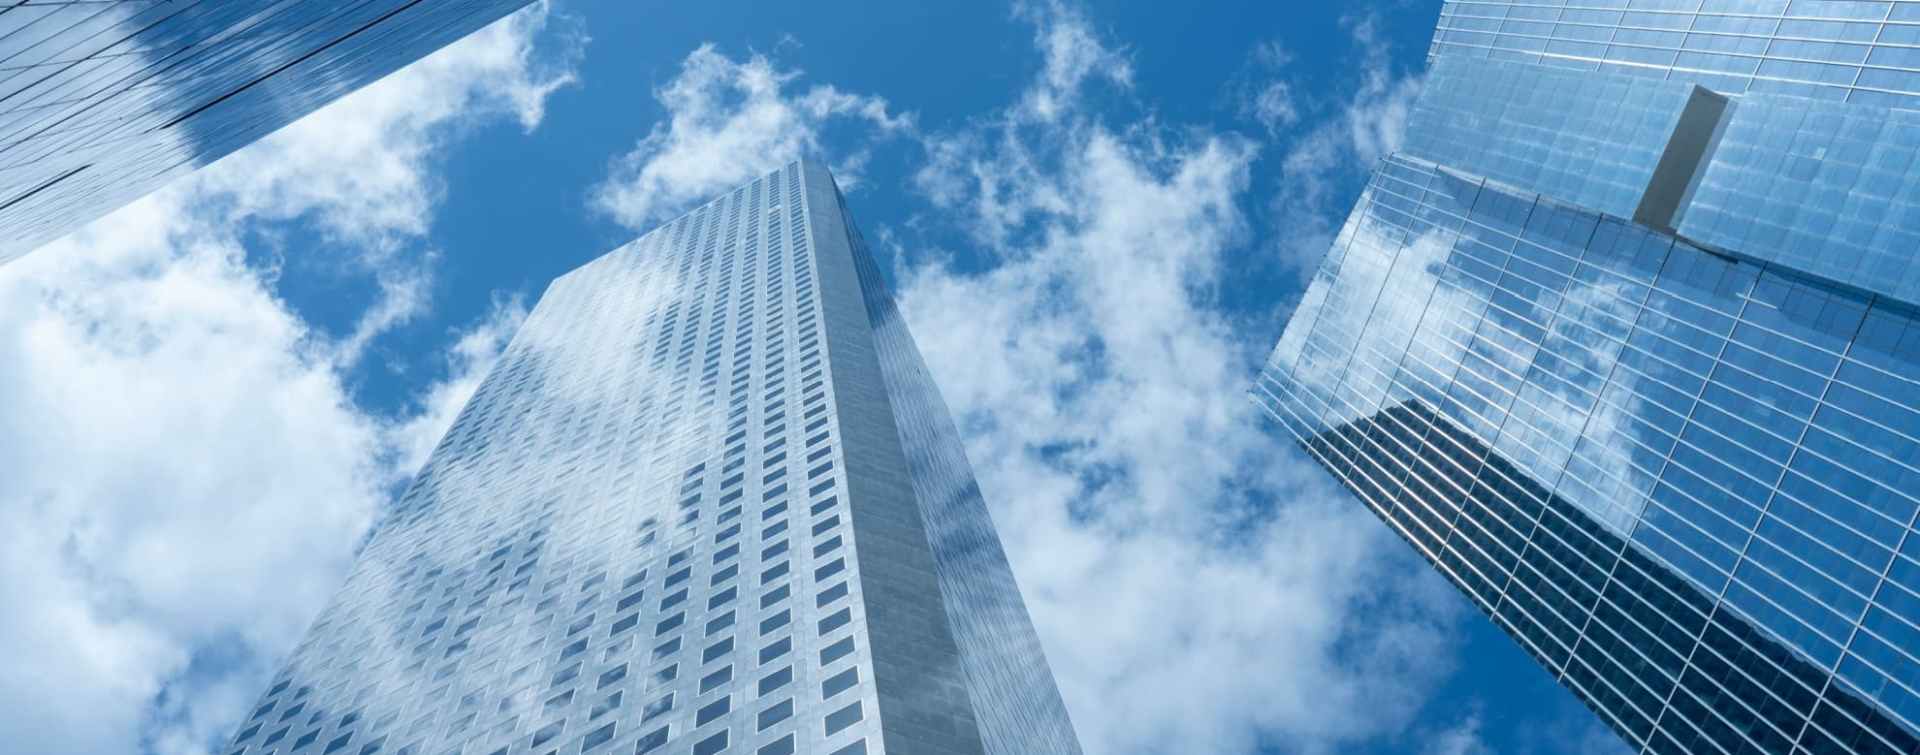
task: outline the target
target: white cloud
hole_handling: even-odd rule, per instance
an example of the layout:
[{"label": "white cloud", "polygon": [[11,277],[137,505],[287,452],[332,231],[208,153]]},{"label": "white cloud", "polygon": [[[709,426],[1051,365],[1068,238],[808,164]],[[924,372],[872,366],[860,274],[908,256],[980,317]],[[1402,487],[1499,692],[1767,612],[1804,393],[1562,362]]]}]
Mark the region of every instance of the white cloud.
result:
[{"label": "white cloud", "polygon": [[[422,307],[431,273],[431,250],[400,263],[381,256],[425,230],[436,196],[431,162],[450,131],[481,117],[509,117],[530,129],[547,94],[569,78],[570,52],[533,54],[531,40],[550,19],[543,5],[510,18],[196,175],[0,269],[0,484],[0,667],[0,740],[17,752],[200,754],[224,738],[315,613],[330,599],[375,514],[430,421],[376,416],[353,403],[342,377],[369,340]],[[380,299],[353,332],[337,337],[310,328],[273,290],[273,271],[248,266],[243,227],[308,216],[368,256]],[[505,314],[458,341],[447,384],[428,389],[421,412],[432,418],[480,369]]]},{"label": "white cloud", "polygon": [[1045,123],[1055,122],[1072,111],[1078,103],[1082,88],[1089,80],[1102,79],[1119,88],[1131,88],[1133,72],[1132,62],[1123,50],[1113,49],[1099,37],[1083,13],[1059,0],[1051,0],[1043,4],[1021,5],[1019,16],[1035,24],[1035,45],[1043,55],[1044,63],[1041,74],[1027,91],[1013,115]]},{"label": "white cloud", "polygon": [[1258,123],[1270,138],[1279,138],[1289,129],[1299,123],[1302,116],[1301,107],[1292,84],[1281,76],[1293,60],[1293,55],[1287,47],[1277,40],[1268,40],[1256,45],[1249,57],[1247,79],[1238,81],[1233,86],[1240,116]]},{"label": "white cloud", "polygon": [[315,608],[328,599],[379,499],[378,423],[351,407],[332,365],[311,346],[310,334],[245,265],[235,240],[192,220],[179,192],[138,202],[0,272],[1,399],[10,409],[0,421],[0,532],[4,532],[0,636],[10,673],[0,678],[0,739],[31,752],[135,752],[144,737],[190,753],[217,735],[247,701],[220,695],[186,705],[232,704],[225,715],[192,715],[151,728],[144,718],[159,694],[219,644],[232,643],[258,655],[212,674],[213,681],[238,673],[263,681],[262,663],[292,644]]},{"label": "white cloud", "polygon": [[430,167],[431,158],[461,129],[490,116],[509,116],[530,132],[541,123],[546,97],[578,80],[574,71],[587,40],[567,28],[553,30],[562,40],[536,51],[534,41],[551,27],[570,23],[541,2],[491,25],[280,130],[260,142],[193,175],[199,191],[219,196],[235,215],[277,220],[310,215],[321,228],[345,241],[375,247],[397,235],[417,236],[426,232],[432,209],[442,189]]},{"label": "white cloud", "polygon": [[420,468],[477,389],[491,367],[520,328],[528,313],[524,301],[516,297],[496,298],[486,318],[456,338],[447,356],[447,378],[430,387],[419,403],[418,413],[397,425],[387,440],[398,455],[393,465],[396,470],[410,475]]},{"label": "white cloud", "polygon": [[734,60],[707,43],[690,53],[677,76],[654,94],[668,113],[633,150],[615,160],[609,178],[595,190],[593,204],[619,222],[637,230],[674,215],[723,191],[802,156],[814,156],[832,162],[844,186],[852,186],[865,159],[865,147],[843,155],[826,154],[820,135],[830,125],[847,122],[868,128],[877,138],[913,132],[912,115],[893,113],[883,98],[846,93],[827,85],[816,85],[795,93],[788,89],[801,73],[778,68],[768,57],[756,53],[743,60]]},{"label": "white cloud", "polygon": [[905,273],[901,296],[905,316],[969,439],[969,449],[1082,737],[1093,752],[1248,752],[1264,738],[1284,736],[1311,751],[1397,731],[1417,709],[1424,686],[1447,671],[1446,611],[1435,607],[1442,588],[1385,539],[1383,529],[1261,429],[1243,397],[1253,350],[1206,301],[1240,232],[1239,200],[1252,152],[1244,144],[1220,137],[1177,148],[1126,140],[1098,126],[1083,125],[1067,139],[1061,173],[1045,176],[1074,211],[1042,216],[1033,232],[1000,253],[1008,262],[984,274],[964,275],[935,263]]},{"label": "white cloud", "polygon": [[1301,116],[1290,85],[1282,80],[1269,83],[1256,94],[1250,104],[1250,114],[1271,135],[1276,135],[1299,122]]},{"label": "white cloud", "polygon": [[[1244,395],[1263,345],[1235,331],[1214,299],[1247,241],[1242,206],[1256,149],[1244,139],[1133,122],[1116,128],[1058,101],[1049,120],[1029,118],[1036,92],[1060,91],[1051,64],[1008,114],[932,140],[918,184],[937,206],[953,210],[996,266],[984,272],[961,273],[940,259],[924,259],[901,272],[901,307],[968,440],[970,454],[1089,752],[1238,752],[1280,739],[1300,751],[1324,751],[1399,732],[1417,712],[1430,685],[1450,670],[1452,609],[1446,587],[1320,473],[1262,430]],[[1067,58],[1118,56],[1076,13],[1035,14],[1040,43],[1067,38],[1096,48]]]},{"label": "white cloud", "polygon": [[1282,159],[1281,191],[1270,203],[1277,227],[1288,229],[1278,248],[1282,264],[1309,273],[1324,254],[1353,196],[1340,191],[1349,188],[1357,195],[1360,180],[1379,159],[1397,150],[1404,136],[1406,120],[1420,92],[1422,77],[1396,69],[1388,42],[1378,34],[1379,16],[1370,14],[1346,20],[1357,56],[1358,75],[1346,100],[1335,102],[1303,133],[1292,139]]},{"label": "white cloud", "polygon": [[[443,189],[432,163],[452,139],[478,123],[508,117],[530,133],[543,120],[546,98],[577,81],[576,68],[588,41],[569,17],[553,13],[544,0],[480,30],[285,127],[184,180],[197,205],[217,206],[231,222],[273,222],[304,218],[352,252],[340,265],[369,274],[379,296],[336,346],[345,362],[357,361],[371,341],[396,326],[407,324],[427,309],[438,252],[420,247]],[[536,38],[547,42],[536,50]]]},{"label": "white cloud", "polygon": [[1482,721],[1478,712],[1470,714],[1452,726],[1437,733],[1430,738],[1423,751],[1427,755],[1493,755],[1493,751],[1483,740],[1481,735]]}]

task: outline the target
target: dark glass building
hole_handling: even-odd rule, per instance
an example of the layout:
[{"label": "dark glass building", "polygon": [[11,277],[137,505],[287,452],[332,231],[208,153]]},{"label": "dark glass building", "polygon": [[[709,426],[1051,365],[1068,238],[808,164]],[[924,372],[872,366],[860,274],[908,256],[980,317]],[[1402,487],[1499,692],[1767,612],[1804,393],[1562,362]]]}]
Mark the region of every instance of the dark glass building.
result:
[{"label": "dark glass building", "polygon": [[755,180],[554,281],[416,479],[371,536],[346,583],[222,753],[345,755],[919,754],[1078,754],[1079,746],[950,416],[829,173],[804,161]]},{"label": "dark glass building", "polygon": [[0,264],[16,258],[159,187],[169,179],[210,163],[335,100],[527,4],[529,0],[218,0],[130,0],[119,2],[25,1],[0,3]]},{"label": "dark glass building", "polygon": [[1615,3],[1446,2],[1426,88],[1411,116],[1403,149],[1380,164],[1277,346],[1252,396],[1280,426],[1638,751],[1659,753],[1920,753],[1920,539],[1911,538],[1920,501],[1920,177],[1911,166],[1920,131],[1901,66],[1920,3],[1782,0],[1625,0]]}]

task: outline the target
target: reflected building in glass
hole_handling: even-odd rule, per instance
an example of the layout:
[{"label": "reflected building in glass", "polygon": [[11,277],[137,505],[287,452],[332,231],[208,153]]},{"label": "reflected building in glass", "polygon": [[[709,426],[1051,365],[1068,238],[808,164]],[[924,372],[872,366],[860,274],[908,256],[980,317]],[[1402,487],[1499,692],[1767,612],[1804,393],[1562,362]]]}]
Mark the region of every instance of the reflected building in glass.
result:
[{"label": "reflected building in glass", "polygon": [[1637,750],[1658,753],[1920,753],[1920,539],[1911,538],[1920,508],[1920,202],[1920,113],[1908,52],[1920,29],[1920,3],[1786,0],[1636,0],[1608,8],[1517,2],[1446,2],[1430,59],[1431,71],[1400,151],[1381,162],[1311,283],[1252,394],[1257,405]]},{"label": "reflected building in glass", "polygon": [[529,0],[357,0],[326,3],[277,0],[223,0],[219,2],[34,2],[0,2],[0,265],[160,187],[166,180],[210,163],[335,100],[527,4]]},{"label": "reflected building in glass", "polygon": [[345,585],[242,724],[224,755],[517,755],[994,753],[1079,753],[1078,743],[951,418],[829,173],[805,161],[757,179],[555,280],[421,471],[365,545]]}]

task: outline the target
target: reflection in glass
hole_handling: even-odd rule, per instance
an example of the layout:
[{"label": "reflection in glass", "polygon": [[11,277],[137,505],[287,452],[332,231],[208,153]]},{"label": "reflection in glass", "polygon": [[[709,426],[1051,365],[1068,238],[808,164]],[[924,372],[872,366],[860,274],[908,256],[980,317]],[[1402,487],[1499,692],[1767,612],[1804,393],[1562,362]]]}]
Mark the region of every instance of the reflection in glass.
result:
[{"label": "reflection in glass", "polygon": [[1909,752],[1920,713],[1920,543],[1909,537],[1920,498],[1920,318],[1903,304],[1775,265],[1730,257],[1633,224],[1402,155],[1383,162],[1310,286],[1253,393],[1258,404],[1636,746],[1659,752],[1787,748]]},{"label": "reflection in glass", "polygon": [[219,2],[8,2],[0,6],[0,264],[19,256],[161,186],[170,178],[208,164],[526,4],[530,0],[355,0],[351,2],[290,2],[286,0],[223,0]]}]

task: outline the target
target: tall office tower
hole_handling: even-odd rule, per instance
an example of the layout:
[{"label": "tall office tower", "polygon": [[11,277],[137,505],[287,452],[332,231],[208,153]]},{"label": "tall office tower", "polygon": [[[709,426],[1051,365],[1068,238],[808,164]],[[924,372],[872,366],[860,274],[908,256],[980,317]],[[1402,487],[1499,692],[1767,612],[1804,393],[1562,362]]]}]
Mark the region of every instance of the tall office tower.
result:
[{"label": "tall office tower", "polygon": [[1911,537],[1920,508],[1920,177],[1912,171],[1920,128],[1902,69],[1920,3],[1751,0],[1597,3],[1448,2],[1402,149],[1382,162],[1317,272],[1252,394],[1273,419],[1635,749],[1657,753],[1920,753],[1920,538]]},{"label": "tall office tower", "polygon": [[336,601],[326,609],[224,753],[487,755],[1078,753],[1078,744],[950,417],[828,172],[804,161],[757,180],[555,280],[393,511],[377,527]]},{"label": "tall office tower", "polygon": [[339,2],[284,0],[222,0],[218,2],[0,2],[0,265],[160,187],[169,179],[212,162],[526,4],[530,0],[350,0]]}]

